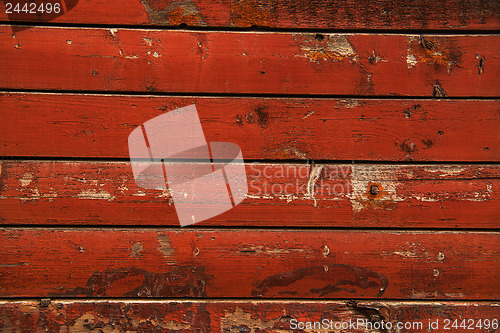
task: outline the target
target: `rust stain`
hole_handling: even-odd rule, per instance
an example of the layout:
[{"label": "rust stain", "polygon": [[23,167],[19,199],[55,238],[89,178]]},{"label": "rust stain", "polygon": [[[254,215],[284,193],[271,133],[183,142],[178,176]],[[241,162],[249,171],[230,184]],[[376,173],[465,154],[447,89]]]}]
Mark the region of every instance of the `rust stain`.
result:
[{"label": "rust stain", "polygon": [[352,192],[349,196],[352,206],[353,212],[358,212],[365,209],[379,209],[392,210],[396,208],[398,202],[405,200],[398,195],[396,190],[400,184],[396,181],[390,179],[396,179],[393,169],[382,167],[363,166],[352,166],[351,178]]},{"label": "rust stain", "polygon": [[266,27],[270,25],[270,23],[274,18],[272,11],[266,3],[249,0],[232,0],[230,7],[230,26],[243,27],[257,26]]},{"label": "rust stain", "polygon": [[313,277],[317,282],[318,280],[325,281],[334,280],[334,282],[327,284],[321,288],[311,288],[309,291],[314,294],[319,294],[319,298],[325,296],[331,293],[346,291],[352,293],[358,292],[353,288],[365,289],[375,289],[377,293],[375,297],[381,297],[388,286],[389,282],[385,276],[364,268],[350,265],[340,264],[335,264],[328,266],[319,266],[308,268],[298,269],[288,272],[276,274],[268,277],[261,281],[252,292],[252,297],[261,297],[272,289],[280,289],[284,287],[288,287],[301,280],[308,277]]},{"label": "rust stain", "polygon": [[363,197],[358,200],[359,203],[364,206],[365,209],[391,209],[395,208],[395,201],[390,198],[390,193],[386,191],[381,183],[375,182],[369,182]]},{"label": "rust stain", "polygon": [[[272,150],[274,151],[270,152],[278,159],[289,159],[306,160],[307,158],[307,154],[296,147],[294,146],[285,147],[281,149]],[[263,154],[267,154],[268,152],[269,151],[265,150],[264,149]]]},{"label": "rust stain", "polygon": [[193,10],[193,7],[179,6],[168,13],[167,17],[170,25],[175,25],[186,24],[190,26],[199,26],[204,25],[203,20],[198,10]]},{"label": "rust stain", "polygon": [[449,74],[454,68],[460,68],[462,61],[463,53],[460,48],[455,45],[452,38],[442,37],[408,36],[407,61],[408,68],[416,67],[418,63],[422,63],[434,66],[436,71],[444,71]]},{"label": "rust stain", "polygon": [[318,34],[314,35],[296,34],[294,38],[302,51],[302,54],[297,56],[306,58],[311,62],[319,63],[322,61],[342,61],[346,59],[354,61],[358,59],[355,51],[349,41],[346,35],[338,34]]}]

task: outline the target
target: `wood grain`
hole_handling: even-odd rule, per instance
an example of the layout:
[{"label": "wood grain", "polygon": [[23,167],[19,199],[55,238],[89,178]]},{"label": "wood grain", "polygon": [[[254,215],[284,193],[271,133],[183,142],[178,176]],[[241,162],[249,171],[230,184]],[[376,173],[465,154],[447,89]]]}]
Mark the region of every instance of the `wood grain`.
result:
[{"label": "wood grain", "polygon": [[129,230],[107,229],[27,229],[3,228],[0,232],[1,251],[0,256],[0,297],[182,297],[351,298],[430,299],[496,299],[500,296],[497,282],[500,277],[500,268],[497,264],[500,248],[500,233],[460,232],[419,232],[300,230],[195,230],[142,229]]},{"label": "wood grain", "polygon": [[[275,164],[252,163],[246,166],[248,189],[246,199],[233,209],[211,219],[200,222],[197,226],[253,226],[345,227],[424,228],[497,228],[500,208],[498,190],[500,183],[500,167],[488,165],[415,165]],[[136,186],[129,163],[115,162],[67,162],[1,161],[0,166],[0,224],[45,225],[164,225],[179,226],[174,203],[169,190],[148,190]]]},{"label": "wood grain", "polygon": [[[64,14],[57,17],[20,14],[7,16],[4,10],[0,10],[0,21],[9,21],[45,22],[49,19],[58,23],[115,25],[119,24],[173,26],[184,24],[197,27],[236,27],[240,28],[255,26],[274,28],[315,29],[461,29],[500,30],[499,16],[500,9],[497,1],[492,0],[454,1],[450,0],[419,2],[406,0],[402,1],[378,0],[373,1],[331,0],[316,2],[305,0],[217,0],[171,1],[141,0],[87,0],[78,2],[76,6]],[[73,4],[78,1],[68,1]]]},{"label": "wood grain", "polygon": [[500,35],[452,35],[454,36],[371,34],[336,34],[224,32],[178,31],[124,29],[35,27],[12,34],[11,26],[0,26],[0,88],[17,89],[99,91],[202,93],[279,94],[318,94],[327,95],[464,97],[475,96],[493,97],[498,95],[500,84],[498,77]]},{"label": "wood grain", "polygon": [[[137,332],[141,331],[158,332],[170,331],[181,332],[287,332],[299,322],[321,322],[327,319],[327,325],[346,325],[352,322],[356,323],[357,329],[349,329],[349,332],[364,333],[385,331],[381,329],[375,330],[365,326],[381,322],[390,323],[395,327],[402,324],[411,325],[406,331],[428,333],[429,322],[439,324],[431,332],[450,332],[444,328],[447,320],[465,320],[473,319],[476,326],[479,319],[496,319],[500,316],[499,303],[483,302],[386,302],[382,301],[376,302],[305,301],[297,302],[292,300],[282,301],[235,300],[225,301],[187,301],[183,300],[165,301],[133,301],[95,300],[91,302],[72,300],[68,301],[53,299],[43,301],[0,301],[0,328],[6,333],[10,332],[46,330],[52,332],[85,332],[94,330],[126,332]],[[452,332],[464,333],[474,331],[460,327]],[[477,328],[475,332],[486,331]]]},{"label": "wood grain", "polygon": [[496,100],[416,100],[292,98],[261,98],[191,97],[52,94],[27,93],[0,93],[1,134],[0,156],[31,156],[129,158],[127,139],[132,130],[146,121],[164,113],[194,103],[198,111],[207,141],[227,141],[240,145],[244,159],[350,160],[399,161],[500,161],[500,102]]}]

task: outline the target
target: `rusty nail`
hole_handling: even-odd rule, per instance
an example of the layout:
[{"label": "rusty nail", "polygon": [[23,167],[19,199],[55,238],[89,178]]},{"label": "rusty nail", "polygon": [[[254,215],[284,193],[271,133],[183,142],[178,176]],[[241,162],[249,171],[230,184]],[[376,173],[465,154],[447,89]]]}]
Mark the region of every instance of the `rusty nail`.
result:
[{"label": "rusty nail", "polygon": [[378,186],[376,185],[372,185],[370,188],[370,192],[372,195],[376,195],[378,194],[380,190]]}]

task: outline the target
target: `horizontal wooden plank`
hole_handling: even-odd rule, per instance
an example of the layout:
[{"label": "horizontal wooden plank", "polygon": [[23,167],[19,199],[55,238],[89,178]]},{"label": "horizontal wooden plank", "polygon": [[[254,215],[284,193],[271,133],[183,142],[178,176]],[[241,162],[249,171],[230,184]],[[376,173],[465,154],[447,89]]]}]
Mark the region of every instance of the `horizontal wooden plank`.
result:
[{"label": "horizontal wooden plank", "polygon": [[186,97],[13,93],[0,93],[1,135],[0,156],[32,156],[129,158],[127,138],[133,129],[150,119],[179,107],[195,104],[208,142],[227,141],[239,144],[245,159],[350,160],[375,160],[390,161],[407,160],[430,161],[500,161],[500,100],[415,100],[295,98],[291,99],[271,98]]},{"label": "horizontal wooden plank", "polygon": [[96,91],[219,93],[306,94],[383,96],[498,96],[500,85],[498,78],[500,35],[475,35],[433,36],[374,34],[328,34],[183,31],[39,27],[12,33],[11,26],[0,26],[0,88],[19,89],[53,89]]},{"label": "horizontal wooden plank", "polygon": [[150,229],[144,230],[90,229],[33,229],[1,228],[0,233],[0,297],[199,297],[344,298],[435,299],[498,299],[500,295],[497,283],[500,277],[500,268],[497,263],[500,252],[500,234],[473,232],[417,232],[301,230],[256,230]]},{"label": "horizontal wooden plank", "polygon": [[67,10],[59,15],[7,14],[4,9],[0,11],[0,21],[44,22],[49,21],[61,23],[157,25],[164,26],[176,26],[182,24],[199,27],[248,27],[255,26],[275,28],[328,29],[486,29],[496,30],[500,29],[499,17],[500,9],[497,1],[491,0],[454,1],[448,0],[426,2],[378,0],[373,1],[337,0],[330,0],[318,2],[311,2],[307,0],[270,0],[262,1],[242,0],[196,0],[192,1],[122,0],[89,0],[83,1],[65,0]]},{"label": "horizontal wooden plank", "polygon": [[[204,226],[289,226],[312,227],[458,228],[498,228],[500,167],[488,165],[410,165],[264,164],[253,163],[246,166],[248,187],[247,199],[231,210],[198,224]],[[1,161],[0,166],[0,224],[51,225],[179,225],[172,196],[169,190],[148,190],[136,186],[129,162],[67,162]]]},{"label": "horizontal wooden plank", "polygon": [[[83,332],[90,330],[129,332],[145,331],[208,332],[282,332],[319,322],[324,326],[314,328],[333,329],[352,324],[348,332],[397,332],[396,328],[403,328],[400,332],[428,332],[429,326],[433,327],[432,332],[450,332],[454,321],[458,320],[458,327],[452,332],[482,332],[495,331],[500,313],[500,304],[488,302],[388,302],[292,301],[248,301],[242,300],[220,301],[119,301],[107,300],[90,302],[86,301],[43,300],[41,301],[0,301],[0,327],[5,333],[22,331]],[[392,326],[392,330],[374,329],[375,325]],[[459,326],[465,319],[465,328]]]}]

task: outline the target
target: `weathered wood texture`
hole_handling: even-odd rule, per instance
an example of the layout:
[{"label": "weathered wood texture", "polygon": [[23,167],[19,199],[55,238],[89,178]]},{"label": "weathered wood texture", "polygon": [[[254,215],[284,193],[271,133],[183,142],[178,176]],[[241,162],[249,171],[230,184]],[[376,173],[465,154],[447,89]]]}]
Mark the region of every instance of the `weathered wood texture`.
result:
[{"label": "weathered wood texture", "polygon": [[0,26],[0,88],[19,89],[53,89],[66,90],[148,92],[212,93],[306,94],[383,96],[497,96],[500,86],[498,78],[500,35],[476,35],[432,36],[377,34],[341,34],[210,32],[81,28],[35,27],[12,34],[11,26]]},{"label": "weathered wood texture", "polygon": [[129,158],[127,139],[132,130],[151,118],[186,105],[195,103],[208,141],[229,141],[239,145],[245,159],[294,159],[410,161],[500,161],[500,102],[496,100],[409,100],[361,99],[259,98],[138,96],[19,93],[0,93],[1,134],[0,156],[110,157]]},{"label": "weathered wood texture", "polygon": [[[409,0],[400,1],[380,0],[371,1],[341,0],[314,1],[306,0],[231,0],[213,1],[205,0],[183,1],[133,0],[81,0],[68,12],[55,16],[50,16],[51,22],[79,24],[118,24],[176,26],[182,24],[199,27],[248,27],[255,26],[275,28],[328,29],[468,29],[495,30],[500,29],[500,7],[497,1],[493,0],[482,1],[474,0],[413,1]],[[31,14],[17,14],[8,16],[1,9],[0,20],[39,22],[46,18]],[[64,2],[75,4],[75,0],[69,1]]]},{"label": "weathered wood texture", "polygon": [[316,298],[461,299],[474,300],[499,298],[500,268],[497,263],[500,250],[500,234],[473,232],[418,232],[299,230],[174,230],[60,229],[28,229],[2,228],[0,232],[1,253],[0,258],[0,297],[217,297]]},{"label": "weathered wood texture", "polygon": [[[413,228],[494,228],[498,227],[500,167],[489,165],[406,165],[396,166],[392,165],[284,164],[263,164],[253,163],[246,166],[249,191],[247,197],[243,202],[228,212],[197,224],[197,226],[246,226],[356,227]],[[0,224],[51,225],[179,225],[172,198],[168,190],[146,190],[136,186],[129,162],[59,162],[1,161],[0,166]]]},{"label": "weathered wood texture", "polygon": [[[350,322],[361,323],[356,329],[349,328],[348,332],[364,333],[387,332],[395,332],[399,322],[410,326],[400,332],[428,332],[429,321],[439,325],[432,332],[451,332],[445,329],[446,320],[465,319],[468,326],[473,318],[473,329],[464,328],[452,329],[453,332],[494,332],[490,323],[490,329],[476,329],[479,319],[498,319],[500,312],[500,304],[487,302],[442,302],[438,303],[420,302],[371,302],[305,301],[246,301],[242,300],[220,301],[112,301],[77,301],[43,300],[41,304],[39,301],[0,301],[0,329],[3,333],[44,331],[55,332],[88,332],[101,330],[105,332],[235,332],[289,332],[297,322],[321,322],[326,319],[329,325],[344,325]],[[394,326],[394,330],[371,329],[365,326],[365,321],[373,324],[382,320],[386,323],[390,322]]]}]

